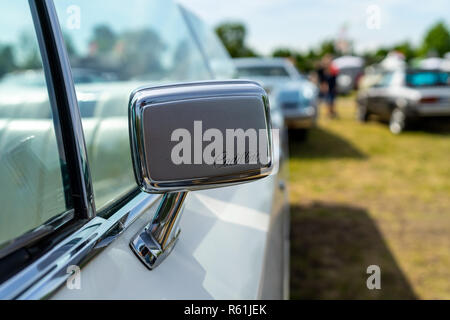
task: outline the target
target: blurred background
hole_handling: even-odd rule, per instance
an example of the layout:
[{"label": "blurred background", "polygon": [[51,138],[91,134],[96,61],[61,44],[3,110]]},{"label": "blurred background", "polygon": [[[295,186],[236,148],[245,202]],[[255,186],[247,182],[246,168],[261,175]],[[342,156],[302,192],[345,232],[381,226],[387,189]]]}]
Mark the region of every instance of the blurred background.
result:
[{"label": "blurred background", "polygon": [[[360,299],[371,298],[424,299],[450,299],[450,91],[448,74],[450,70],[450,2],[437,0],[419,3],[400,0],[390,1],[341,1],[319,0],[311,2],[289,0],[229,1],[183,0],[181,4],[212,27],[235,63],[238,77],[259,81],[269,93],[272,108],[278,110],[282,124],[289,128],[289,152],[291,223],[291,299]],[[368,265],[380,265],[382,277],[382,290],[368,290],[366,286]]]}]

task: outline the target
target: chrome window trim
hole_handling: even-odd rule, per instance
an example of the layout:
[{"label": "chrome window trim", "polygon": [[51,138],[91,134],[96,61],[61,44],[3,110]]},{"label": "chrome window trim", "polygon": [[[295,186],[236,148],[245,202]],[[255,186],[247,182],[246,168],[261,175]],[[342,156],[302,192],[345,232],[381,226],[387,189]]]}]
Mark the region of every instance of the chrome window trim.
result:
[{"label": "chrome window trim", "polygon": [[39,299],[48,298],[66,282],[70,275],[67,271],[68,266],[75,265],[81,267],[94,257],[121,235],[138,217],[149,209],[160,199],[161,195],[153,194],[147,194],[142,192],[132,199],[113,215],[108,220],[97,216],[90,221],[70,236],[65,239],[36,261],[0,285],[0,299]]},{"label": "chrome window trim", "polygon": [[[0,261],[9,271],[2,274],[1,283],[21,272],[22,268],[26,268],[34,263],[34,259],[45,254],[54,244],[46,240],[53,239],[58,242],[62,233],[68,234],[95,216],[95,207],[90,173],[87,161],[87,155],[76,96],[66,52],[58,22],[56,18],[52,0],[28,0],[29,9],[33,22],[34,30],[38,44],[51,108],[61,167],[62,181],[67,209],[56,216],[25,234],[19,236],[1,245]],[[8,259],[19,250],[25,249],[31,245],[34,247],[33,251],[19,263],[15,258]],[[39,247],[43,240],[46,248]],[[56,231],[61,231],[57,236]]]},{"label": "chrome window trim", "polygon": [[76,217],[80,219],[91,219],[95,217],[95,206],[91,174],[89,169],[87,151],[78,103],[69,60],[53,0],[29,0],[30,7],[33,18],[42,56],[44,67],[49,88],[53,96],[54,113],[58,118],[58,138],[64,146],[65,156],[67,163],[67,173],[70,178],[71,195]]},{"label": "chrome window trim", "polygon": [[55,8],[52,0],[29,0],[30,7],[39,43],[49,89],[52,93],[52,104],[57,107],[56,112],[60,126],[58,134],[62,132],[66,135],[58,135],[59,143],[63,143],[65,152],[62,156],[71,157],[74,163],[66,165],[72,179],[78,179],[78,188],[72,189],[71,196],[79,201],[79,205],[74,208],[69,216],[74,216],[79,223],[79,227],[36,260],[0,284],[0,299],[41,299],[49,297],[64,284],[70,275],[67,271],[67,266],[76,265],[81,267],[110,244],[141,215],[160,199],[161,195],[141,193],[137,194],[107,219],[100,217],[96,215],[91,175],[89,170],[86,147],[79,109],[68,57],[62,36]]},{"label": "chrome window trim", "polygon": [[62,227],[68,222],[75,218],[73,208],[52,218],[45,222],[41,225],[35,228],[20,236],[0,245],[0,259],[4,258],[16,250],[36,242]]},{"label": "chrome window trim", "polygon": [[207,69],[210,74],[212,79],[216,79],[217,77],[214,72],[211,66],[210,60],[207,55],[206,51],[201,41],[199,36],[195,31],[193,24],[192,26],[192,21],[190,21],[189,14],[183,5],[179,4],[177,4],[182,16],[184,21],[188,28],[190,33],[194,40],[201,54]]}]

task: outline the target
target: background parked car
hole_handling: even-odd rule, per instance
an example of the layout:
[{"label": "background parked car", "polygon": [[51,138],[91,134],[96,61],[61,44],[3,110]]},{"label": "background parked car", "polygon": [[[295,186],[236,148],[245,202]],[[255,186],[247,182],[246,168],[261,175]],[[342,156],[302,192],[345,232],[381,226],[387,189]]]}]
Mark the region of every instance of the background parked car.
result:
[{"label": "background parked car", "polygon": [[364,59],[360,57],[354,56],[342,56],[333,60],[333,64],[338,68],[339,72],[337,79],[337,92],[340,94],[349,94],[353,90],[358,90],[359,81],[363,73],[364,63]]},{"label": "background parked car", "polygon": [[318,113],[318,90],[316,86],[297,71],[295,67],[286,59],[280,58],[240,58],[234,60],[240,78],[252,79],[261,83],[266,90],[270,94],[272,106],[281,110],[286,124],[289,129],[297,129],[306,130],[315,127]]},{"label": "background parked car", "polygon": [[380,66],[376,65],[370,65],[365,68],[363,74],[360,79],[359,84],[359,90],[364,90],[378,84],[383,76],[383,70]]},{"label": "background parked car", "polygon": [[358,107],[358,113],[360,121],[367,121],[370,115],[374,114],[385,120],[389,120],[389,127],[392,132],[396,134],[419,123],[421,119],[429,118],[450,117],[450,97],[449,76],[448,72],[437,70],[405,69],[401,69],[396,71],[388,71],[384,72],[380,82],[373,86],[360,92],[357,97]]}]

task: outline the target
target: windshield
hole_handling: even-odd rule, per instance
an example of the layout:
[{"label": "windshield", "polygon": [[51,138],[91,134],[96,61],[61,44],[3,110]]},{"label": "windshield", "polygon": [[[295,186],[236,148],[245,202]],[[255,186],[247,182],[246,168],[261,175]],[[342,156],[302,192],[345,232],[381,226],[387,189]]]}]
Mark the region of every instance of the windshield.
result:
[{"label": "windshield", "polygon": [[257,66],[253,67],[238,67],[238,75],[241,77],[289,77],[289,75],[285,68],[281,66]]},{"label": "windshield", "polygon": [[419,72],[411,72],[406,75],[406,82],[408,86],[415,87],[440,86],[449,86],[449,80],[448,73],[444,72],[434,71],[421,71]]}]

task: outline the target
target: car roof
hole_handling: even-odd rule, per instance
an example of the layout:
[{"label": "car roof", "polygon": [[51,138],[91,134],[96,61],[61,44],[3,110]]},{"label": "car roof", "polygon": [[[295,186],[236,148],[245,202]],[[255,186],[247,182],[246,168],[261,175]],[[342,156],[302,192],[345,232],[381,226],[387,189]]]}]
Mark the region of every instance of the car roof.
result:
[{"label": "car roof", "polygon": [[447,72],[447,71],[440,69],[435,69],[437,68],[432,69],[420,68],[407,68],[406,71],[408,73],[415,73],[428,72],[432,72],[443,73]]},{"label": "car roof", "polygon": [[288,63],[285,58],[234,58],[233,60],[236,66],[238,67],[259,66],[281,66],[285,67]]}]

